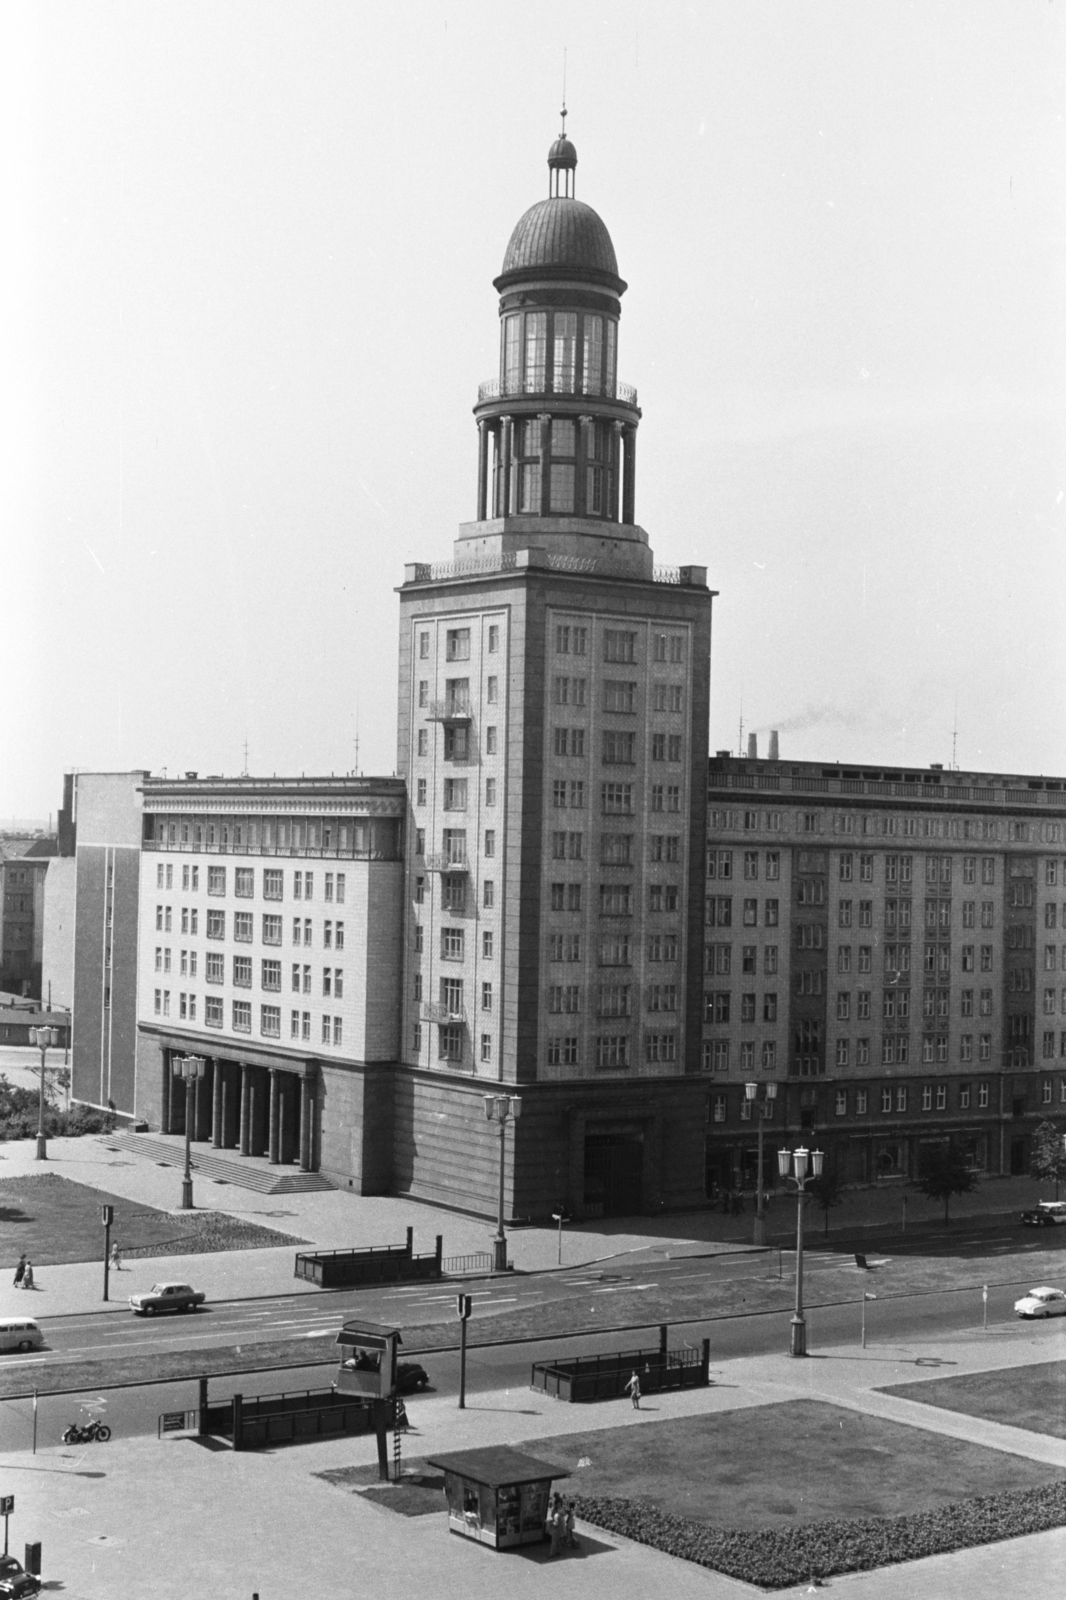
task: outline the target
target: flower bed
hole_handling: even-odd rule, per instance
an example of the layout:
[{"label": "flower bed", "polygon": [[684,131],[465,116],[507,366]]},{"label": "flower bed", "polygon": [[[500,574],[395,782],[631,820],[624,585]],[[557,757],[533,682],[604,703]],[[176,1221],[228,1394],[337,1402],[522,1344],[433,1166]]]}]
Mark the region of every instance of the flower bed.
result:
[{"label": "flower bed", "polygon": [[766,1589],[782,1589],[815,1577],[822,1579],[1005,1540],[1066,1525],[1066,1482],[1054,1482],[1045,1486],[966,1499],[935,1509],[885,1518],[824,1520],[790,1527],[749,1530],[715,1528],[693,1520],[664,1513],[646,1501],[615,1498],[576,1497],[576,1515],[598,1527]]}]

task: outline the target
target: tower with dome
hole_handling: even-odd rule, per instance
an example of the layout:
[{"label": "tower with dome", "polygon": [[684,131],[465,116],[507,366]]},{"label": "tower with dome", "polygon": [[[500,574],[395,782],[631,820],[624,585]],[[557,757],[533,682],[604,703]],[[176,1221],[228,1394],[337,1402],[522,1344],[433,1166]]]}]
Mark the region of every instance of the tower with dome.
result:
[{"label": "tower with dome", "polygon": [[521,1096],[522,1117],[508,1132],[506,1214],[513,1217],[623,1213],[694,1201],[675,1176],[702,1165],[665,1156],[703,1138],[694,1114],[699,1091],[711,601],[703,567],[658,568],[636,513],[637,392],[618,377],[622,280],[608,229],[593,208],[576,197],[577,150],[563,133],[550,148],[548,194],[523,213],[510,236],[499,277],[499,372],[478,387],[476,517],[460,527],[450,558],[409,564],[400,593],[398,772],[408,783],[401,1050],[392,1088],[394,1188],[476,1211],[494,1210],[498,1145],[483,1104],[488,1092]]}]

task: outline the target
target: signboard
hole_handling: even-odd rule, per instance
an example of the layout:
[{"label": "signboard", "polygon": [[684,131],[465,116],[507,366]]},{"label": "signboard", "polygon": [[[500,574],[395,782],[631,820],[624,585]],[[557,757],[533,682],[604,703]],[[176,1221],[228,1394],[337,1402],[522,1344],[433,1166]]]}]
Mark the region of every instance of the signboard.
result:
[{"label": "signboard", "polygon": [[8,1516],[14,1512],[14,1495],[0,1497],[0,1515]]},{"label": "signboard", "polygon": [[456,1309],[457,1315],[461,1320],[465,1321],[470,1318],[472,1309],[472,1299],[470,1295],[459,1294],[456,1298]]},{"label": "signboard", "polygon": [[186,1413],[182,1411],[162,1413],[160,1420],[160,1432],[182,1431],[186,1425]]},{"label": "signboard", "polygon": [[104,1226],[109,1226],[113,1223],[114,1213],[114,1207],[108,1203],[101,1206],[101,1219]]}]

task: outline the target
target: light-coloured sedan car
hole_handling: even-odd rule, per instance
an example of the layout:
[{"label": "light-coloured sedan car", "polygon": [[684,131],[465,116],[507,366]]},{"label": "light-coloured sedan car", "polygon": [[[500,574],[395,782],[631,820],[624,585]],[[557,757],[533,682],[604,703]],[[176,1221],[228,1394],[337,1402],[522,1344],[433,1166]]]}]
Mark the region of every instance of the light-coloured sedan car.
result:
[{"label": "light-coloured sedan car", "polygon": [[1051,1287],[1038,1287],[1016,1302],[1014,1308],[1015,1312],[1020,1318],[1029,1319],[1066,1315],[1066,1291]]},{"label": "light-coloured sedan car", "polygon": [[187,1284],[165,1282],[156,1284],[147,1292],[130,1296],[129,1302],[135,1314],[147,1316],[166,1311],[194,1311],[205,1302],[206,1296],[203,1292],[195,1291]]}]

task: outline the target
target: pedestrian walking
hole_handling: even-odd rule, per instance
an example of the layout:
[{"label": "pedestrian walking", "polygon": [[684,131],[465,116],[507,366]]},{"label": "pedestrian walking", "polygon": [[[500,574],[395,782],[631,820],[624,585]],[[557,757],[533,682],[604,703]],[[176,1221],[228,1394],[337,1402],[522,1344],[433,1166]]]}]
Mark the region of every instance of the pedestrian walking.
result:
[{"label": "pedestrian walking", "polygon": [[24,1290],[31,1290],[35,1287],[34,1282],[34,1276],[32,1263],[28,1259],[25,1264],[20,1287]]},{"label": "pedestrian walking", "polygon": [[641,1392],[639,1375],[634,1368],[630,1379],[625,1388],[625,1392],[630,1394],[632,1403],[634,1409],[640,1409],[640,1400]]},{"label": "pedestrian walking", "polygon": [[550,1539],[549,1558],[554,1557],[560,1553],[565,1535],[565,1515],[561,1495],[557,1492],[552,1499],[549,1511],[547,1529]]},{"label": "pedestrian walking", "polygon": [[112,1244],[110,1255],[110,1265],[111,1269],[117,1272],[123,1270],[121,1250],[117,1242]]},{"label": "pedestrian walking", "polygon": [[575,1531],[575,1501],[571,1499],[567,1502],[565,1520],[565,1541],[568,1548],[577,1548],[577,1541]]},{"label": "pedestrian walking", "polygon": [[21,1287],[26,1267],[26,1255],[22,1252],[16,1266],[13,1283],[14,1287]]}]

